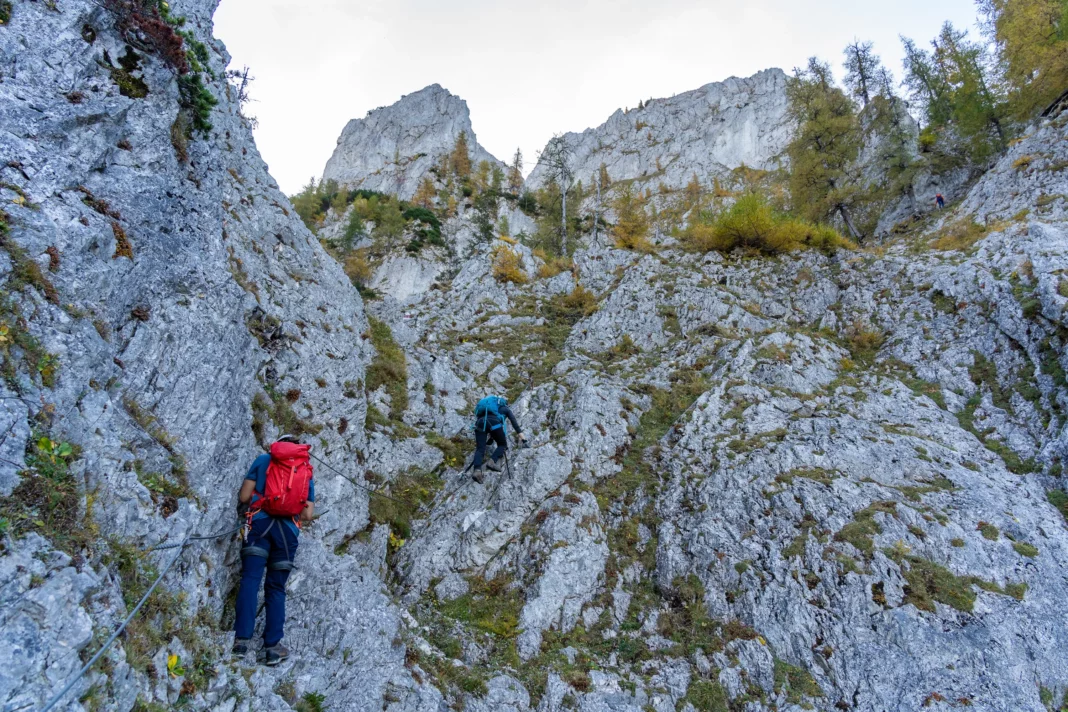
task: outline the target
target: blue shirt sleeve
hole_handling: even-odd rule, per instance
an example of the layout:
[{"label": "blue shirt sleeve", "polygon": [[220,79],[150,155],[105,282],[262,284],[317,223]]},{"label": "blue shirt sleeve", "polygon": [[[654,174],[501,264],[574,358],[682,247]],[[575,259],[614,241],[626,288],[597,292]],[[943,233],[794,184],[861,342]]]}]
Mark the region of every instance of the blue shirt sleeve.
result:
[{"label": "blue shirt sleeve", "polygon": [[255,489],[255,494],[262,495],[265,489],[267,468],[270,462],[270,455],[265,453],[256,458],[250,467],[245,477],[246,480],[251,480],[256,482]]},{"label": "blue shirt sleeve", "polygon": [[506,405],[499,406],[499,411],[502,415],[506,416],[513,426],[517,433],[523,432],[510,408]]},{"label": "blue shirt sleeve", "polygon": [[315,486],[314,475],[309,482],[309,487],[308,502],[315,502]]}]

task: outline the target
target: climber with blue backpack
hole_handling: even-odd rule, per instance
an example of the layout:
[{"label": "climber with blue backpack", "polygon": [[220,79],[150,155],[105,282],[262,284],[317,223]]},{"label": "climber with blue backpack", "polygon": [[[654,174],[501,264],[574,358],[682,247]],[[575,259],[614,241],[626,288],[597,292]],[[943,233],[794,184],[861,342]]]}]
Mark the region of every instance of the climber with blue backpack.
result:
[{"label": "climber with blue backpack", "polygon": [[277,665],[288,657],[289,651],[281,644],[285,615],[286,584],[294,563],[301,523],[313,521],[315,495],[309,445],[301,443],[298,436],[284,435],[270,447],[270,452],[257,457],[249,469],[238,495],[237,514],[246,521],[241,552],[242,572],[236,603],[235,640],[231,653],[242,657],[248,652],[256,617],[260,584],[263,580],[265,615],[263,646],[257,659],[269,666]]},{"label": "climber with blue backpack", "polygon": [[[471,467],[473,471],[473,479],[481,485],[484,480],[484,468],[496,472],[501,472],[500,460],[504,457],[508,447],[506,425],[506,421],[510,421],[516,432],[522,447],[527,447],[527,439],[518,423],[505,398],[498,396],[488,396],[479,401],[475,410],[475,421],[472,427],[475,433],[476,449]],[[489,462],[484,462],[487,448],[490,438],[497,446]]]}]

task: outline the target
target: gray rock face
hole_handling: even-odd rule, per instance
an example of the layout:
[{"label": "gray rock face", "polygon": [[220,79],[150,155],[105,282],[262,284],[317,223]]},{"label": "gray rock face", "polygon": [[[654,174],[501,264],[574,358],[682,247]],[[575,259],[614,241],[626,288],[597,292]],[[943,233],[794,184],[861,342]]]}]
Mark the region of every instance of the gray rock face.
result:
[{"label": "gray rock face", "polygon": [[466,102],[435,83],[424,89],[404,97],[392,106],[372,110],[364,119],[353,119],[347,124],[338,140],[338,145],[325,168],[323,180],[335,180],[342,185],[394,194],[406,199],[414,195],[422,178],[452,151],[461,132],[466,132],[471,160],[474,165],[484,160],[492,164],[503,165],[477,142]]},{"label": "gray rock face", "polygon": [[[368,328],[361,301],[344,274],[294,214],[258,156],[249,128],[222,77],[229,56],[210,35],[214,1],[176,0],[170,6],[209,53],[204,82],[220,104],[210,113],[211,132],[190,138],[185,159],[171,141],[180,99],[175,76],[158,58],[139,49],[135,73],[149,89],[144,98],[125,97],[107,65],[130,51],[99,3],[74,0],[50,8],[41,3],[16,2],[11,23],[0,29],[0,157],[0,194],[9,229],[0,256],[4,328],[23,324],[51,360],[26,363],[19,349],[4,342],[5,380],[0,402],[0,492],[7,513],[28,495],[15,486],[41,476],[25,470],[26,441],[43,435],[81,448],[69,471],[84,490],[75,527],[97,526],[101,543],[66,557],[32,533],[39,509],[8,520],[0,566],[1,708],[38,710],[125,615],[131,572],[105,555],[113,541],[136,549],[231,528],[236,491],[251,460],[261,452],[253,427],[269,440],[299,417],[313,433],[314,453],[328,464],[351,471],[357,453],[366,449],[363,383],[371,350],[361,335]],[[60,709],[130,710],[137,701],[202,709],[290,709],[274,690],[283,679],[294,679],[296,692],[326,692],[343,710],[377,706],[390,685],[421,691],[404,666],[403,619],[376,574],[385,542],[352,543],[345,558],[331,552],[367,525],[367,493],[320,465],[317,492],[326,515],[302,537],[297,571],[291,578],[287,643],[303,652],[283,669],[260,672],[248,686],[238,667],[223,664],[229,637],[219,619],[236,584],[238,543],[230,537],[186,549],[163,586],[185,595],[178,637],[147,652],[156,670],[131,660],[125,639],[73,689]],[[207,683],[190,689],[167,672],[166,655],[179,654],[188,670],[204,654]],[[163,566],[174,555],[172,550],[144,557],[143,565]],[[53,388],[41,376],[47,363],[57,363]],[[23,279],[28,261],[41,265],[40,278]],[[158,492],[161,480],[181,489],[167,499]],[[293,418],[281,419],[271,398],[285,404]],[[432,687],[415,706],[434,707]]]},{"label": "gray rock face", "polygon": [[[639,186],[682,188],[696,175],[706,185],[743,164],[752,168],[766,169],[775,168],[793,130],[786,118],[786,74],[778,69],[768,69],[745,79],[733,78],[668,98],[650,100],[643,109],[617,110],[602,126],[577,133],[567,133],[563,137],[573,151],[575,177],[589,187],[603,163],[613,181],[632,180]],[[527,186],[539,187],[547,180],[545,166],[539,162],[528,178]]]},{"label": "gray rock face", "polygon": [[[683,253],[667,243],[653,256],[618,250],[604,237],[580,244],[571,271],[539,278],[540,257],[515,245],[530,282],[501,284],[492,275],[493,246],[477,242],[463,212],[445,226],[451,254],[427,260],[397,256],[377,277],[385,298],[367,304],[291,211],[257,155],[249,129],[224,82],[203,74],[215,98],[211,131],[189,142],[185,161],[171,140],[180,97],[172,71],[146,52],[133,71],[150,89],[144,98],[125,97],[105,63],[128,51],[109,14],[90,0],[18,4],[0,35],[0,196],[9,228],[0,251],[0,323],[26,330],[41,346],[3,344],[5,380],[0,387],[0,501],[6,518],[0,557],[0,707],[39,708],[129,610],[133,566],[166,566],[177,550],[132,555],[156,543],[231,528],[234,491],[260,443],[296,426],[307,430],[316,455],[319,520],[303,534],[288,592],[286,641],[294,656],[278,669],[227,658],[229,608],[239,561],[238,543],[226,538],[185,549],[162,585],[183,597],[176,625],[145,648],[128,636],[72,691],[62,710],[132,710],[136,704],[220,712],[285,711],[319,698],[329,710],[687,711],[722,708],[911,711],[918,709],[1041,710],[1068,691],[1068,635],[1062,626],[1068,527],[1055,505],[1068,448],[1068,304],[1063,125],[1040,125],[970,190],[960,209],[876,252],[800,253],[769,259]],[[613,177],[683,184],[741,164],[768,165],[781,149],[782,73],[771,71],[662,101],[578,137],[586,171],[606,162]],[[492,392],[508,394],[530,442],[480,486],[464,474],[472,405]],[[35,444],[40,436],[80,447],[62,460],[78,494],[65,502],[94,541],[62,554],[63,532],[45,532],[29,486],[53,475]],[[371,113],[384,126],[413,125],[405,113],[426,111],[426,141],[441,154],[469,123],[445,92],[433,88],[407,99],[408,109]],[[211,35],[210,0],[178,0],[171,6],[208,50],[207,67],[220,76],[228,57]],[[371,144],[371,119],[349,132],[370,180],[416,181],[420,157],[394,171]],[[375,364],[365,309],[388,325],[406,363]],[[624,128],[643,116],[660,145],[638,148]],[[975,218],[988,228],[963,241],[955,226]],[[594,304],[568,302],[577,284],[591,291]],[[415,146],[420,136],[399,133],[393,145]],[[691,127],[724,124],[698,140]],[[648,170],[661,149],[663,176]]]}]

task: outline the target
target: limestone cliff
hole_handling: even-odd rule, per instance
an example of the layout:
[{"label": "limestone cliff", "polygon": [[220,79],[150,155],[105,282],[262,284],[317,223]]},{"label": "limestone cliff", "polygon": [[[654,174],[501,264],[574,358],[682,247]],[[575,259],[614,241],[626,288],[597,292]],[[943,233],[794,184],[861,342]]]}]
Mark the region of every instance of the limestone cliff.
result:
[{"label": "limestone cliff", "polygon": [[[682,188],[696,175],[706,185],[743,165],[763,170],[776,169],[792,131],[786,117],[786,75],[781,69],[768,69],[745,79],[733,78],[668,98],[651,99],[639,109],[618,110],[600,127],[563,135],[574,156],[573,167],[576,179],[589,186],[603,163],[612,181],[634,181],[638,186]],[[528,187],[539,187],[546,181],[545,166],[538,163],[528,178]]]},{"label": "limestone cliff", "polygon": [[467,102],[435,84],[404,97],[392,106],[375,109],[362,119],[354,119],[347,124],[338,140],[338,144],[324,171],[323,180],[334,180],[353,189],[358,188],[394,194],[407,199],[414,195],[421,180],[452,151],[461,132],[466,133],[472,162],[476,165],[484,160],[496,165],[503,165],[479,144],[473,129]]},{"label": "limestone cliff", "polygon": [[[262,444],[282,431],[303,431],[314,447],[320,520],[303,535],[289,591],[287,664],[269,670],[226,656],[239,544],[227,537],[185,549],[146,614],[58,708],[62,710],[289,710],[681,712],[712,710],[1044,710],[1068,692],[1068,636],[1060,615],[1068,589],[1068,497],[1061,482],[1068,420],[1068,232],[1065,121],[1055,117],[1034,128],[953,207],[872,248],[765,258],[686,252],[667,236],[652,255],[618,249],[603,230],[581,236],[570,265],[548,264],[525,244],[476,237],[475,206],[460,202],[431,243],[396,234],[375,278],[385,297],[365,302],[272,183],[223,73],[227,52],[211,34],[212,0],[175,0],[163,20],[185,33],[186,69],[165,51],[116,0],[17,1],[0,33],[0,281],[0,518],[0,701],[5,710],[37,709],[79,668],[178,550],[139,553],[157,543],[232,528],[235,488]],[[659,101],[578,137],[585,180],[605,162],[612,178],[681,185],[742,164],[771,167],[782,147],[783,73],[774,70]],[[420,164],[417,125],[439,157],[470,123],[455,105],[441,124],[433,87],[383,122],[401,129],[385,154],[369,143],[371,119],[349,132],[361,186],[407,195]],[[481,486],[464,475],[473,402],[490,391],[508,394],[531,443]],[[516,258],[509,273],[494,268],[503,247]],[[218,104],[191,92],[194,74]],[[329,241],[340,215],[318,235]]]}]

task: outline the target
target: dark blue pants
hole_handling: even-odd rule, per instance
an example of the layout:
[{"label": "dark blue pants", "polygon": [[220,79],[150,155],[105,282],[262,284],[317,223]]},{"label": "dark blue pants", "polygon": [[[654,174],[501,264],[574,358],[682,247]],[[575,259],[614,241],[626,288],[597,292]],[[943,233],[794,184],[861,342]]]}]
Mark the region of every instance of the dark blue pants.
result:
[{"label": "dark blue pants", "polygon": [[296,534],[285,521],[265,516],[252,522],[251,530],[242,549],[242,575],[236,605],[235,638],[248,639],[252,637],[257,610],[259,588],[266,568],[266,579],[263,584],[266,614],[264,633],[264,647],[271,647],[282,641],[285,616],[285,588],[296,553],[298,542]]},{"label": "dark blue pants", "polygon": [[507,439],[504,427],[486,432],[475,429],[476,449],[473,462],[473,468],[477,469],[482,466],[487,448],[489,437],[498,445],[492,456],[493,461],[499,461],[504,454],[507,448]]}]

